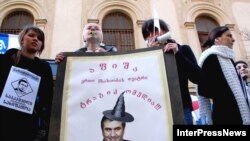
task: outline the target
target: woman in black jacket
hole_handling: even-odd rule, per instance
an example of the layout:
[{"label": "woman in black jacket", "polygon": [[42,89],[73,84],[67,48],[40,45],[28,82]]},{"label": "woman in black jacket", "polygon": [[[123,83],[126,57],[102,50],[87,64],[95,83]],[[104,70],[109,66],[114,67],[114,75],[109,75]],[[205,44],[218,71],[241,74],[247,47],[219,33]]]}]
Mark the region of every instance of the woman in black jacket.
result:
[{"label": "woman in black jacket", "polygon": [[[219,124],[231,124],[250,125],[250,108],[244,95],[243,86],[241,85],[237,71],[235,67],[233,47],[234,39],[228,27],[224,26],[220,26],[212,30],[208,35],[208,39],[203,46],[209,46],[209,48],[202,53],[200,58],[199,63],[206,78],[206,85],[198,85],[198,94],[204,97],[199,97],[200,105],[209,105],[210,100],[206,100],[211,98],[213,103],[212,112],[212,121],[208,121],[208,123]],[[201,114],[206,114],[205,116],[201,115],[203,117],[207,116],[205,120],[210,119],[209,116],[211,109],[210,107],[204,109],[200,109]]]},{"label": "woman in black jacket", "polygon": [[[20,32],[19,37],[19,42],[21,46],[20,50],[16,49],[12,49],[8,50],[5,54],[0,55],[1,59],[0,64],[1,71],[0,76],[0,93],[1,97],[0,112],[0,141],[28,141],[41,140],[46,141],[48,136],[48,132],[50,120],[50,116],[53,93],[53,83],[52,72],[50,66],[47,62],[40,59],[36,56],[41,54],[44,48],[44,43],[45,39],[44,34],[42,30],[35,26],[27,26]],[[28,82],[27,89],[20,95],[17,94],[14,89],[18,81],[24,79]],[[13,71],[10,70],[14,68],[21,74],[17,76]],[[31,108],[29,113],[24,110],[22,112],[22,108],[26,107],[27,109]],[[35,85],[31,79],[37,80],[37,85]],[[32,111],[31,105],[35,106]],[[9,80],[13,80],[10,84]],[[27,98],[32,96],[33,94],[33,98]],[[10,107],[6,107],[7,104]]]}]

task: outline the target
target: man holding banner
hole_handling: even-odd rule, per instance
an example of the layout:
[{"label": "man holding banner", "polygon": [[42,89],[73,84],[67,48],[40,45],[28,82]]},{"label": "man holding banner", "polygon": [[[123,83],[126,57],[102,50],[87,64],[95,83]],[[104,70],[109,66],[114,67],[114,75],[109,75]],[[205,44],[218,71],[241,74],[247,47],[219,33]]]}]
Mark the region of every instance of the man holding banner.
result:
[{"label": "man holding banner", "polygon": [[[102,43],[103,39],[103,33],[101,28],[98,24],[94,23],[89,23],[84,26],[83,33],[84,47],[77,50],[75,51],[78,52],[84,52],[82,53],[89,52],[96,52],[94,53],[103,52],[116,52],[117,50],[117,48],[113,46],[106,46]],[[61,52],[57,54],[55,58],[56,63],[60,63],[64,58],[64,56],[62,52]]]},{"label": "man holding banner", "polygon": [[[26,27],[20,32],[19,36],[21,48],[20,50],[14,48],[10,49],[4,54],[0,54],[1,59],[0,64],[1,71],[0,76],[0,139],[2,141],[16,141],[20,140],[25,141],[48,141],[48,131],[50,120],[51,108],[53,93],[53,81],[51,68],[48,63],[37,56],[41,54],[45,47],[45,36],[43,31],[37,26],[30,25]],[[5,46],[11,45],[7,41],[7,35],[3,42]]]},{"label": "man holding banner", "polygon": [[169,30],[167,25],[163,20],[159,19],[152,19],[145,20],[142,26],[142,32],[144,39],[147,43],[147,47],[152,47],[156,46],[165,45],[164,49],[164,53],[165,52],[173,51],[176,57],[178,73],[182,99],[184,113],[186,124],[190,124],[189,125],[193,124],[192,111],[193,110],[192,106],[192,102],[189,91],[188,86],[188,80],[196,84],[201,82],[201,70],[197,63],[197,61],[191,49],[188,45],[181,45],[177,43],[172,39],[171,38]]}]

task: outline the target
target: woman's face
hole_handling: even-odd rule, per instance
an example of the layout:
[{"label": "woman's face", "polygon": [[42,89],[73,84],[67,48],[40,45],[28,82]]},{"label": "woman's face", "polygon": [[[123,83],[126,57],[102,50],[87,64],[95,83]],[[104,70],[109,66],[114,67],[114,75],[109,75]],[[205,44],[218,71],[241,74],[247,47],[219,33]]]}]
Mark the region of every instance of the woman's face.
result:
[{"label": "woman's face", "polygon": [[221,37],[216,38],[215,40],[215,44],[218,45],[225,45],[230,48],[233,48],[233,44],[235,40],[234,39],[230,31],[229,30],[225,32],[224,32]]},{"label": "woman's face", "polygon": [[36,32],[31,29],[31,30],[28,31],[24,36],[21,43],[22,43],[22,48],[26,51],[30,53],[35,53],[39,52],[41,48],[43,43],[42,42],[40,38],[40,35]]},{"label": "woman's face", "polygon": [[103,34],[101,28],[98,24],[94,23],[90,23],[88,24],[84,27],[83,34],[84,40],[89,43],[100,43],[102,42]]}]

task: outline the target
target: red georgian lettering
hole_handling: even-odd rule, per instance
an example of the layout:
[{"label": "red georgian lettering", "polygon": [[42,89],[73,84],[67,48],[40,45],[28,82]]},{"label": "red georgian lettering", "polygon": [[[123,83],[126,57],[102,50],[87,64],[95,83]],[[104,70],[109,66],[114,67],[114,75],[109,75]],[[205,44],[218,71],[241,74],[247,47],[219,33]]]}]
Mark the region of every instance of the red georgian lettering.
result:
[{"label": "red georgian lettering", "polygon": [[146,100],[148,97],[146,94],[143,94],[142,97],[142,99]]},{"label": "red georgian lettering", "polygon": [[106,70],[107,68],[107,64],[103,63],[100,64],[101,70]]},{"label": "red georgian lettering", "polygon": [[125,62],[123,63],[124,69],[128,69],[129,67],[129,62]]},{"label": "red georgian lettering", "polygon": [[132,95],[136,95],[137,91],[138,90],[134,90],[132,93]]},{"label": "red georgian lettering", "polygon": [[112,93],[109,91],[107,91],[107,95],[110,95]]},{"label": "red georgian lettering", "polygon": [[88,103],[88,105],[92,103],[92,100],[88,99],[86,102],[87,105]]},{"label": "red georgian lettering", "polygon": [[137,95],[137,97],[141,97],[142,95],[142,93],[140,91]]},{"label": "red georgian lettering", "polygon": [[112,67],[114,69],[118,68],[117,67],[117,64],[113,64]]},{"label": "red georgian lettering", "polygon": [[157,110],[161,109],[162,106],[159,104],[157,104],[153,107]]},{"label": "red georgian lettering", "polygon": [[91,68],[89,69],[90,73],[93,73],[94,71],[95,70]]},{"label": "red georgian lettering", "polygon": [[80,106],[82,109],[86,108],[86,104],[82,102],[80,102]]},{"label": "red georgian lettering", "polygon": [[98,94],[99,98],[103,98],[105,96],[101,93]]},{"label": "red georgian lettering", "polygon": [[150,103],[151,103],[152,99],[149,98],[147,101]]},{"label": "red georgian lettering", "polygon": [[136,71],[138,70],[136,66],[134,69],[133,67],[133,71],[136,72],[138,72]]}]

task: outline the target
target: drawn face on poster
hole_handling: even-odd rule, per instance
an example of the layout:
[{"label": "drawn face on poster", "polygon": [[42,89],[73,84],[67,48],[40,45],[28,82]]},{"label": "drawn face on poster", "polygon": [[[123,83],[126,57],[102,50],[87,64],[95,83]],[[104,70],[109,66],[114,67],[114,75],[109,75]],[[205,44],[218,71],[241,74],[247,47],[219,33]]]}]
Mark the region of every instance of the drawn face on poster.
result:
[{"label": "drawn face on poster", "polygon": [[28,87],[28,82],[24,80],[20,80],[18,83],[18,88],[17,86],[16,90],[24,93]]},{"label": "drawn face on poster", "polygon": [[13,82],[12,81],[12,85],[16,93],[19,97],[25,96],[25,95],[30,93],[32,92],[32,88],[31,88],[27,79],[25,78],[23,78],[18,80]]},{"label": "drawn face on poster", "polygon": [[134,117],[130,114],[126,112],[125,111],[125,103],[123,94],[126,92],[123,92],[119,97],[117,101],[115,106],[114,106],[113,110],[107,110],[103,112],[103,116],[104,115],[101,121],[102,134],[103,134],[104,141],[121,141],[125,140],[123,138],[125,130],[126,122],[130,122],[134,121]]},{"label": "drawn face on poster", "polygon": [[124,134],[125,130],[125,127],[126,123],[124,122],[112,120],[109,119],[104,116],[101,123],[102,127],[103,140],[106,141],[122,141],[123,139]]}]

